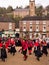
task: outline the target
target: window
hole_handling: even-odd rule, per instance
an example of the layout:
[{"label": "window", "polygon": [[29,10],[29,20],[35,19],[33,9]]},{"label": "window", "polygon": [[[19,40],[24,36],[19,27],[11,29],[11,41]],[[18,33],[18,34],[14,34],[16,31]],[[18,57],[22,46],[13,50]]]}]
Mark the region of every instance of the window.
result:
[{"label": "window", "polygon": [[26,27],[23,28],[26,29]]},{"label": "window", "polygon": [[39,21],[36,21],[36,24],[39,24]]},{"label": "window", "polygon": [[43,25],[43,32],[46,32],[46,27],[47,26]]},{"label": "window", "polygon": [[12,23],[9,23],[9,29],[12,29]]},{"label": "window", "polygon": [[23,31],[26,31],[26,27],[25,28],[24,26]]},{"label": "window", "polygon": [[46,27],[43,28],[46,29]]},{"label": "window", "polygon": [[30,30],[28,31],[32,31],[32,26],[30,26]]},{"label": "window", "polygon": [[29,28],[32,29],[32,27]]},{"label": "window", "polygon": [[46,21],[43,21],[43,24],[46,24]]},{"label": "window", "polygon": [[37,28],[38,30],[38,27]]},{"label": "window", "polygon": [[30,35],[30,39],[32,39],[32,33],[30,33],[29,37]]},{"label": "window", "polygon": [[23,21],[23,24],[26,24],[26,21]]},{"label": "window", "polygon": [[10,27],[12,24],[13,23],[9,23]]},{"label": "window", "polygon": [[32,21],[30,21],[30,25],[32,25]]},{"label": "window", "polygon": [[39,25],[36,25],[36,31],[39,31]]},{"label": "window", "polygon": [[32,29],[29,30],[32,31]]}]

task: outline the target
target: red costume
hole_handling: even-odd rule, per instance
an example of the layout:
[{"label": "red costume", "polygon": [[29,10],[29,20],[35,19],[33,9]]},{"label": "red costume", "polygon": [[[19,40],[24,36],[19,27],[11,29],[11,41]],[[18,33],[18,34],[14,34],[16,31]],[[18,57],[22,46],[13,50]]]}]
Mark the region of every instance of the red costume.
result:
[{"label": "red costume", "polygon": [[0,43],[0,47],[2,47],[2,43]]},{"label": "red costume", "polygon": [[24,56],[24,60],[28,59],[27,58],[27,54],[26,56],[27,53],[27,50],[28,46],[26,41],[24,40],[21,42],[22,46],[22,51]]},{"label": "red costume", "polygon": [[39,42],[35,42],[34,46],[38,47],[39,46]]},{"label": "red costume", "polygon": [[23,50],[26,50],[28,47],[26,42],[24,41],[22,41],[22,46]]},{"label": "red costume", "polygon": [[32,51],[33,44],[32,41],[28,41],[28,45],[29,55],[31,55]]}]

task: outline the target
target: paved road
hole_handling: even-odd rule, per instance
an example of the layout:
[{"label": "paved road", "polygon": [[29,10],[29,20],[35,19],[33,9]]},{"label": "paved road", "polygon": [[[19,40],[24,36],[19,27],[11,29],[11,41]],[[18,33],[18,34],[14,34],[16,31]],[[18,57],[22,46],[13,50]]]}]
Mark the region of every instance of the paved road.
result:
[{"label": "paved road", "polygon": [[[12,56],[12,55],[8,53],[8,57],[6,61],[7,62],[4,62],[0,60],[0,65],[49,65],[49,53],[47,57],[44,55],[40,58],[40,61],[37,61],[36,58],[32,52],[32,55],[28,55],[28,58],[25,62],[23,59],[23,55],[19,52],[17,52],[15,56]],[[48,52],[49,52],[49,51],[48,50]]]}]

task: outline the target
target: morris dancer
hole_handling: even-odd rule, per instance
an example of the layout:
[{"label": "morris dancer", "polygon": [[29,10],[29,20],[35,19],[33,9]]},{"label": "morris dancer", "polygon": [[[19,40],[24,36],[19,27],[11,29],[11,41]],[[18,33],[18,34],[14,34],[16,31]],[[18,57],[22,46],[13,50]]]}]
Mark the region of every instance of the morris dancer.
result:
[{"label": "morris dancer", "polygon": [[22,52],[24,56],[24,60],[28,59],[27,58],[27,47],[28,49],[27,42],[24,40],[23,39],[21,43],[22,45]]}]

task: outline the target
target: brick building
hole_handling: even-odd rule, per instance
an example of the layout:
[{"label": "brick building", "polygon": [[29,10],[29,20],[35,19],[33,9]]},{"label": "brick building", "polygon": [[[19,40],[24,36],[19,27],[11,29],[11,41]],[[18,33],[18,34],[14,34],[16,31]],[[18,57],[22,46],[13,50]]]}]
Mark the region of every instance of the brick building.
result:
[{"label": "brick building", "polygon": [[36,16],[35,13],[35,0],[29,0],[30,4],[29,5],[30,7],[29,12],[29,16],[24,17],[19,23],[19,26],[21,35],[20,36],[24,37],[28,36],[27,37],[31,39],[31,38],[36,37],[41,37],[39,38],[43,37],[41,38],[49,37],[49,16]]},{"label": "brick building", "polygon": [[0,31],[4,30],[2,29],[7,30],[14,30],[15,28],[15,24],[14,20],[13,20],[10,18],[5,16],[1,16],[3,17],[0,17]]},{"label": "brick building", "polygon": [[[26,33],[28,34],[29,33],[30,38],[38,36],[37,35],[37,33],[40,38],[41,36],[44,37],[49,37],[49,17],[47,16],[43,17],[39,16],[41,17],[37,16],[29,16],[31,17],[26,17],[21,20],[19,24],[20,24],[20,30],[22,34],[24,37]],[[23,32],[24,33],[22,33],[22,32]]]},{"label": "brick building", "polygon": [[34,0],[30,1],[32,0],[29,0],[29,6],[30,4],[29,8],[23,8],[25,9],[21,8],[23,9],[19,8],[15,9],[13,12],[14,18],[17,16],[19,16],[23,18],[24,17],[30,15],[35,15],[35,4]]},{"label": "brick building", "polygon": [[18,8],[20,9],[15,9],[13,12],[14,18],[17,16],[22,17],[22,18],[29,15],[29,9],[22,9]]}]

